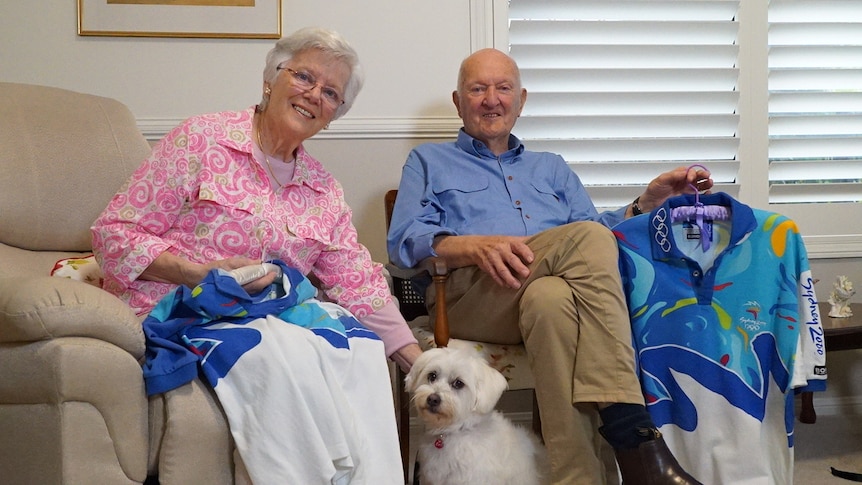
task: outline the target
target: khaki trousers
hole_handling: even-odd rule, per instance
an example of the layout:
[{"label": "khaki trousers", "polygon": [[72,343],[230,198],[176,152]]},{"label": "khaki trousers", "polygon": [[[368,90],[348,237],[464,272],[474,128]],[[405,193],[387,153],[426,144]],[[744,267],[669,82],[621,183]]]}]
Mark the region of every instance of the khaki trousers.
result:
[{"label": "khaki trousers", "polygon": [[[524,342],[534,377],[544,440],[550,456],[553,484],[606,484],[600,448],[602,441],[597,432],[600,421],[595,403],[645,403],[635,372],[630,325],[618,267],[618,252],[615,237],[606,227],[594,222],[576,222],[541,232],[527,241],[535,256],[530,275],[519,290],[500,287],[485,273],[475,267],[460,268],[452,272],[447,283],[447,300],[451,335],[455,338],[506,344]],[[433,310],[434,301],[433,287],[429,290],[428,301]]]}]

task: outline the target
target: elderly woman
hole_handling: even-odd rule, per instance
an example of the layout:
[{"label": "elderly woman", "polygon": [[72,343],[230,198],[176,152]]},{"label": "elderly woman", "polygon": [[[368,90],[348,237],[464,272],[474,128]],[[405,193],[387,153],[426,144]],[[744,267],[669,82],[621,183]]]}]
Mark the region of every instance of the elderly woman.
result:
[{"label": "elderly woman", "polygon": [[[380,360],[383,352],[407,370],[421,351],[391,298],[380,264],[372,262],[368,250],[358,243],[350,208],[346,205],[341,186],[301,144],[349,110],[363,83],[363,74],[355,51],[336,33],[310,27],[279,40],[266,57],[260,105],[242,111],[193,116],[166,135],[102,213],[92,227],[94,252],[105,274],[104,288],[122,299],[141,315],[149,314],[159,301],[183,287],[194,288],[211,274],[277,259],[315,281],[325,299],[347,310],[382,340]],[[396,442],[389,443],[392,434],[383,432],[387,443],[367,442],[370,436],[359,436],[360,448],[369,448],[369,455],[333,461],[332,484],[354,479],[356,483],[395,483],[402,480]],[[342,397],[334,398],[312,387],[305,392],[319,393],[308,402],[330,399],[343,403],[363,402],[362,414],[377,406],[387,429],[395,430],[388,375],[330,367],[322,366],[323,378],[330,379],[327,373],[362,377],[341,387]],[[307,445],[293,427],[292,435],[276,461],[292,461],[290,476],[257,475],[264,483],[273,478],[280,483],[331,483],[316,481]],[[271,447],[270,443],[244,443],[226,406],[238,451],[254,480],[260,462],[249,458],[256,452],[249,447]],[[242,286],[251,296],[272,285],[278,276],[273,272]],[[261,423],[276,436],[282,423]],[[286,366],[299,365],[297,356],[285,355]],[[350,366],[362,361],[346,359],[336,365]],[[307,351],[314,354],[317,345],[310,338]],[[304,336],[287,337],[295,346]],[[360,435],[371,434],[359,423]],[[324,443],[330,453],[336,445]],[[295,462],[308,462],[307,470]],[[316,427],[325,434],[322,422]]]}]

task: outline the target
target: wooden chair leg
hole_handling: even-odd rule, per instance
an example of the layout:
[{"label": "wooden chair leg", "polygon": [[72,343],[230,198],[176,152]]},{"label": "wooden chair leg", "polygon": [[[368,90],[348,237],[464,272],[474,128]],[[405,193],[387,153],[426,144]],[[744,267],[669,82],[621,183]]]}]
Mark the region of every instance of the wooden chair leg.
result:
[{"label": "wooden chair leg", "polygon": [[815,423],[817,418],[813,403],[813,392],[803,392],[801,395],[801,409],[799,419],[801,423],[811,424]]},{"label": "wooden chair leg", "polygon": [[399,440],[404,478],[404,483],[408,483],[409,477],[409,464],[410,454],[409,450],[410,436],[410,402],[408,393],[407,393],[404,380],[406,376],[405,372],[396,364],[396,375],[397,401],[396,406]]}]

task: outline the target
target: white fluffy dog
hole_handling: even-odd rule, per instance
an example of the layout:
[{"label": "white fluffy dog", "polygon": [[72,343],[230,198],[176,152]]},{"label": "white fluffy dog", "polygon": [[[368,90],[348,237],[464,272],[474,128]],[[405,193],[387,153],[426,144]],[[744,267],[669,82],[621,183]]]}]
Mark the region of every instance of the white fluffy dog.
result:
[{"label": "white fluffy dog", "polygon": [[436,348],[424,352],[416,361],[406,378],[406,387],[426,429],[418,451],[419,457],[421,485],[475,485],[482,484],[507,485],[527,485],[542,484],[546,458],[544,448],[532,433],[511,423],[499,412],[493,409],[507,386],[506,378],[472,351],[464,349]]}]

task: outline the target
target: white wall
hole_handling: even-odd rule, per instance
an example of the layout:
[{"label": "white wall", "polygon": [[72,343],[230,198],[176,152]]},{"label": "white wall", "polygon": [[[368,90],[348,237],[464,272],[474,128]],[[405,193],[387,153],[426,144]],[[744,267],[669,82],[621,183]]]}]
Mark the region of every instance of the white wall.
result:
[{"label": "white wall", "polygon": [[[390,0],[339,1],[335,0],[283,0],[283,33],[308,25],[318,25],[340,31],[358,51],[367,73],[366,85],[350,113],[306,145],[344,184],[348,202],[353,208],[360,239],[380,262],[386,259],[382,201],[385,190],[397,187],[402,163],[409,149],[419,143],[452,137],[460,125],[450,99],[460,61],[474,49],[494,44],[487,33],[471,27],[471,16],[488,14],[492,0],[442,0],[394,2]],[[154,138],[191,114],[249,107],[260,99],[263,59],[274,40],[83,37],[76,35],[77,19],[76,1],[3,0],[0,10],[0,77],[2,81],[42,84],[116,98],[128,105],[145,133]],[[831,390],[817,400],[827,408],[862,407],[862,376],[859,372],[861,352],[833,353],[836,365],[830,367]],[[852,281],[862,284],[862,266],[857,259],[818,259],[812,261],[821,300],[826,300],[836,275],[848,275]],[[862,301],[862,290],[853,300]]]},{"label": "white wall", "polygon": [[[0,76],[6,81],[39,83],[118,98],[127,104],[139,119],[173,119],[203,112],[247,107],[260,99],[264,56],[274,40],[83,37],[76,35],[77,2],[38,0],[16,2],[5,0],[0,7]],[[466,0],[447,0],[399,2],[368,0],[359,2],[328,0],[303,1],[283,0],[283,34],[304,26],[317,25],[340,31],[358,51],[367,73],[366,87],[349,115],[354,118],[395,118],[425,116],[453,116],[448,98],[459,61],[470,52],[470,2]]]},{"label": "white wall", "polygon": [[[283,0],[283,34],[314,24],[341,32],[359,53],[366,72],[366,83],[350,113],[306,145],[342,182],[355,211],[361,239],[378,261],[385,258],[382,218],[382,196],[386,189],[397,187],[401,166],[410,148],[428,137],[452,137],[460,125],[450,99],[460,61],[472,51],[470,23],[472,0],[447,0],[398,2],[371,0],[358,2],[327,0],[304,1]],[[260,100],[264,59],[274,40],[149,38],[77,36],[77,2],[39,0],[16,2],[6,0],[0,9],[0,80],[48,85],[116,98],[129,106],[148,138],[158,137],[188,115],[249,107]]]}]

